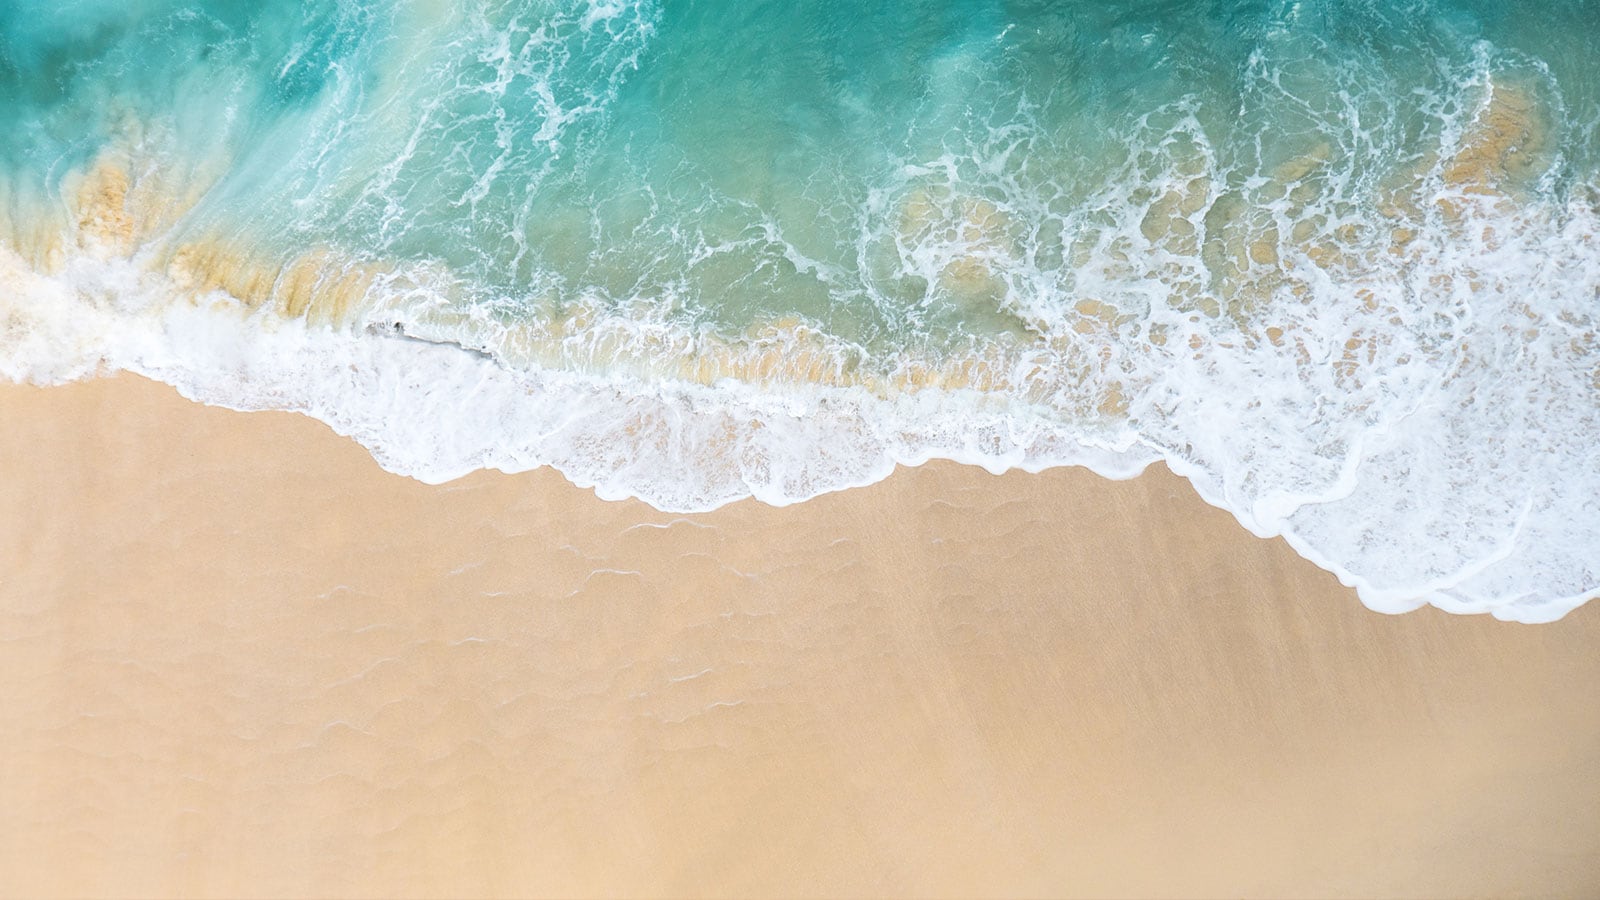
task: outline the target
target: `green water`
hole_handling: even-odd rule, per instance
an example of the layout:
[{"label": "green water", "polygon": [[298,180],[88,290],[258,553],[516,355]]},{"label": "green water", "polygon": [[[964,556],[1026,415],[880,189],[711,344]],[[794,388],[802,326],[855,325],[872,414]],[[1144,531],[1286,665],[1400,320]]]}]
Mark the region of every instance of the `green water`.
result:
[{"label": "green water", "polygon": [[49,193],[54,179],[124,136],[131,122],[165,128],[162,150],[193,166],[222,159],[219,181],[184,225],[191,233],[224,234],[270,255],[328,243],[359,257],[439,261],[469,280],[473,302],[527,315],[578,294],[652,307],[659,316],[734,331],[763,318],[799,314],[846,338],[882,345],[1007,326],[1003,316],[967,307],[894,253],[895,202],[920,183],[1000,205],[1029,277],[1070,290],[1071,220],[1169,170],[1197,148],[1173,124],[1188,114],[1204,133],[1213,167],[1235,188],[1325,144],[1340,177],[1376,183],[1437,143],[1443,100],[1489,45],[1498,65],[1533,69],[1560,108],[1562,176],[1591,173],[1600,96],[1590,36],[1600,32],[1600,4],[1566,2],[1520,16],[1499,3],[909,3],[679,2],[658,4],[343,2],[144,2],[19,3],[0,11],[0,91],[7,97],[0,151],[23,190]]}]

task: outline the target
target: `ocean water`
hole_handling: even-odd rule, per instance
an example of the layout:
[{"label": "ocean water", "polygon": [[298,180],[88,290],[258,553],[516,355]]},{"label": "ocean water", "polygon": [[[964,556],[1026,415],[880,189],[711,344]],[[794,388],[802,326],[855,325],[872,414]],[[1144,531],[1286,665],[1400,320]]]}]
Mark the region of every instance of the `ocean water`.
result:
[{"label": "ocean water", "polygon": [[363,443],[386,468],[438,482],[481,468],[554,467],[605,497],[637,496],[665,510],[705,510],[748,496],[779,505],[884,478],[897,464],[949,457],[997,470],[1079,464],[1124,478],[1161,459],[1259,536],[1279,535],[1385,612],[1432,605],[1528,622],[1554,620],[1600,591],[1600,1],[1555,0],[1532,12],[1495,0],[1237,2],[924,0],[882,5],[811,0],[10,0],[0,8],[0,375],[44,384],[129,369],[211,404],[304,411]]}]

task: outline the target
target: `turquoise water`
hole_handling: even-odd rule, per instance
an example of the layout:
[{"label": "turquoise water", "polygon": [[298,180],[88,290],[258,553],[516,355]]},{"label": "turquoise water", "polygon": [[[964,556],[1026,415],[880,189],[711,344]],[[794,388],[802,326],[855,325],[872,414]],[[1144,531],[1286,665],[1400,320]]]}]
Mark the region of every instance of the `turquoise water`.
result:
[{"label": "turquoise water", "polygon": [[[1376,182],[1437,144],[1442,121],[1434,112],[1489,42],[1505,67],[1530,67],[1558,98],[1565,125],[1556,191],[1591,173],[1597,108],[1592,41],[1600,22],[1598,5],[1573,3],[1540,14],[1537,34],[1497,4],[1197,3],[907,3],[876,10],[834,3],[193,3],[22,3],[3,14],[8,135],[0,147],[35,191],[123,136],[129,118],[166,125],[176,154],[225,157],[227,170],[185,227],[292,254],[307,244],[331,244],[356,255],[442,262],[483,289],[484,301],[535,304],[556,294],[595,289],[613,300],[651,295],[676,318],[728,329],[796,312],[851,338],[900,342],[964,325],[963,313],[871,239],[873,197],[905,189],[907,166],[935,166],[985,200],[1025,206],[1021,231],[1073,213],[1126,180],[1131,140],[1158,137],[1147,117],[1193,115],[1231,188],[1328,142],[1341,175]],[[1047,232],[1024,236],[1055,265],[1071,237]],[[1148,179],[1172,162],[1145,146]]]},{"label": "turquoise water", "polygon": [[750,495],[779,503],[881,478],[893,464],[946,455],[998,468],[1082,463],[1119,476],[1162,458],[1259,534],[1280,534],[1387,610],[1427,603],[1530,620],[1556,616],[1600,588],[1585,534],[1600,532],[1600,351],[1600,257],[1593,228],[1600,184],[1600,2],[1543,3],[1535,16],[1496,2],[641,2],[637,0],[403,0],[13,2],[0,12],[0,243],[13,253],[6,372],[42,381],[125,367],[171,381],[210,403],[302,409],[357,437],[387,466],[435,480],[484,466],[556,465],[580,482],[673,508],[700,509]]}]

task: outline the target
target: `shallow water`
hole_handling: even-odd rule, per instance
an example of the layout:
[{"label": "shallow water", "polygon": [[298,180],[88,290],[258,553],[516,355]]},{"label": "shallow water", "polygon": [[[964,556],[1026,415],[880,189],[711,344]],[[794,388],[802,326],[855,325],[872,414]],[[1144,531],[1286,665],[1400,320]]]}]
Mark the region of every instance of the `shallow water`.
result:
[{"label": "shallow water", "polygon": [[1519,17],[1498,4],[908,2],[878,11],[822,2],[140,2],[13,5],[0,13],[0,372],[43,382],[123,368],[158,377],[209,403],[304,410],[363,442],[386,467],[436,481],[484,467],[556,466],[576,482],[676,510],[707,509],[747,495],[782,504],[881,478],[896,464],[946,456],[997,468],[1082,464],[1125,477],[1162,458],[1258,535],[1280,534],[1386,611],[1432,604],[1528,621],[1556,618],[1600,588],[1592,536],[1600,530],[1600,212],[1600,4],[1561,2]]}]

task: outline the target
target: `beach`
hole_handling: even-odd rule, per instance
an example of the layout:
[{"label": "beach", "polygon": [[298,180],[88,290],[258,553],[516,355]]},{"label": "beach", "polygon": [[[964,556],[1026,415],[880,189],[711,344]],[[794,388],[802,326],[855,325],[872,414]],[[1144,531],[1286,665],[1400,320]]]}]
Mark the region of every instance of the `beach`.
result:
[{"label": "beach", "polygon": [[1600,610],[1590,603],[1551,625],[1527,626],[1429,609],[1383,616],[1279,540],[1258,540],[1159,465],[1130,481],[1108,481],[1078,467],[1002,474],[937,462],[781,509],[747,499],[701,515],[664,514],[638,501],[602,501],[546,468],[513,476],[483,471],[435,487],[383,471],[362,447],[306,416],[203,407],[152,381],[124,374],[51,388],[0,386],[0,845],[0,894],[228,896],[1591,896],[1600,892]]}]

